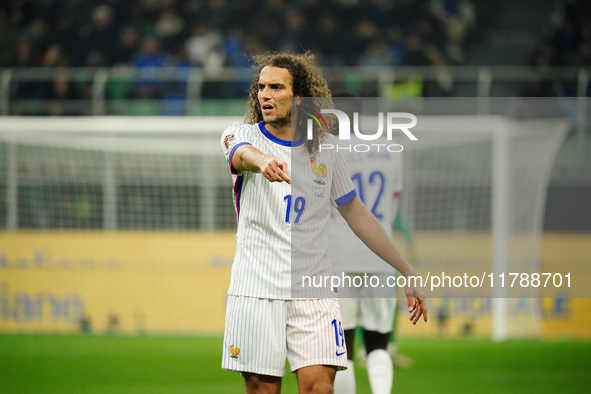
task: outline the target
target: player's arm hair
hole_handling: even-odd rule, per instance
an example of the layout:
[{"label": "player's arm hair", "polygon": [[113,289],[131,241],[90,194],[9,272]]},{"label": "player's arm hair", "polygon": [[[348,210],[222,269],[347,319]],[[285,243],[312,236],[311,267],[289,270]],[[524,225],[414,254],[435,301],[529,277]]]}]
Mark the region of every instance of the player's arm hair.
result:
[{"label": "player's arm hair", "polygon": [[349,226],[356,235],[362,241],[377,255],[400,272],[403,276],[410,276],[414,275],[414,270],[412,267],[397,250],[393,242],[374,215],[367,209],[358,196],[337,208],[339,212],[347,222]]},{"label": "player's arm hair", "polygon": [[232,156],[231,161],[232,166],[237,173],[240,174],[246,171],[257,173],[262,173],[264,177],[270,181],[277,182],[286,181],[291,184],[291,181],[287,174],[288,171],[286,162],[277,157],[265,154],[251,145],[245,144],[237,148]]},{"label": "player's arm hair", "polygon": [[251,145],[242,145],[236,149],[231,159],[231,164],[234,169],[240,174],[246,171],[256,172],[260,172],[260,168],[256,164],[263,153],[258,150]]},{"label": "player's arm hair", "polygon": [[[415,276],[415,272],[412,267],[397,250],[392,241],[373,214],[369,211],[358,197],[355,198],[337,208],[355,234],[377,255],[397,270],[407,278]],[[410,319],[415,325],[422,315],[423,319],[427,323],[427,308],[424,294],[416,282],[412,283],[410,281],[405,284],[405,292],[407,299],[407,305],[410,315]]]}]

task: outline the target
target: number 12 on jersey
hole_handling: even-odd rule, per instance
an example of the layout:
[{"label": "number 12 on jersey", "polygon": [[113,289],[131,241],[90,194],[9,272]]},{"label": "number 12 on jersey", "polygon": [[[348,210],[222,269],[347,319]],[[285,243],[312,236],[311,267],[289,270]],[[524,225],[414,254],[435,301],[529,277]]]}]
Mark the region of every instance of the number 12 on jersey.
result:
[{"label": "number 12 on jersey", "polygon": [[[296,224],[300,224],[300,221],[305,209],[306,203],[305,197],[299,197],[295,198],[293,205],[293,210],[295,214],[295,219],[293,223]],[[286,208],[285,223],[291,223],[292,205],[292,195],[285,195],[284,200],[287,204]]]},{"label": "number 12 on jersey", "polygon": [[[380,200],[384,191],[385,185],[385,178],[384,174],[380,171],[374,171],[369,175],[368,179],[364,179],[363,173],[356,173],[352,176],[352,180],[357,183],[357,188],[359,196],[363,203],[370,207],[371,203],[371,212],[378,220],[382,220],[383,214],[378,211]],[[373,202],[366,201],[366,199],[364,187],[366,184],[368,187],[372,186],[377,189],[377,193]]]}]

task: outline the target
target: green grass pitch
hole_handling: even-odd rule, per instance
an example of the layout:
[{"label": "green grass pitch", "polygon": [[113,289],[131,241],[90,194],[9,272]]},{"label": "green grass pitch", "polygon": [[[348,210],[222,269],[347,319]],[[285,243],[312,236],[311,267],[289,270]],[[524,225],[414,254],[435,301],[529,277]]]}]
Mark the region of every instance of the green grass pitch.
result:
[{"label": "green grass pitch", "polygon": [[[244,391],[240,374],[222,371],[220,367],[222,346],[221,337],[161,337],[155,336],[135,337],[113,336],[34,336],[0,335],[0,394],[21,393],[99,393],[103,394],[120,393],[132,394],[167,393],[240,393]],[[510,341],[499,343],[481,340],[402,340],[399,345],[400,351],[416,360],[410,369],[394,369],[394,392],[439,393],[569,393],[587,392],[591,386],[591,342]],[[365,370],[357,368],[358,393],[370,393]],[[297,393],[295,376],[289,373],[283,381],[283,393]]]}]

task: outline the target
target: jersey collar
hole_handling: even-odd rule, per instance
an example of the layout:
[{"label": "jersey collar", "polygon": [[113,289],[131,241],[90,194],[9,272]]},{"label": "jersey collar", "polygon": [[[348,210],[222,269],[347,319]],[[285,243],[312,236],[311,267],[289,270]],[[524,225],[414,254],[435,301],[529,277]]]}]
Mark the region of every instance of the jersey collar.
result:
[{"label": "jersey collar", "polygon": [[258,123],[259,128],[264,135],[269,139],[274,142],[282,146],[295,147],[302,145],[304,141],[302,137],[297,140],[294,141],[281,139],[274,136],[264,127],[264,121],[262,121]]}]

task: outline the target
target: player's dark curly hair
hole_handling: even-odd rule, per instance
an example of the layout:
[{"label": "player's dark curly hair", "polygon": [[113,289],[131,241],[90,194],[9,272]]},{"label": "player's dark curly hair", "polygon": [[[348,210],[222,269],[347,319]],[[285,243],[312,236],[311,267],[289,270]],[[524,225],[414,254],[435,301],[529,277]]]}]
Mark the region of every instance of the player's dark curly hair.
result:
[{"label": "player's dark curly hair", "polygon": [[[263,54],[252,56],[256,72],[251,83],[245,118],[245,122],[250,124],[257,123],[263,120],[262,112],[258,98],[258,83],[261,70],[266,66],[278,67],[287,69],[293,77],[292,86],[294,96],[314,99],[306,99],[306,105],[310,105],[316,108],[325,108],[332,107],[331,93],[327,81],[323,76],[321,70],[316,64],[315,56],[308,52],[301,54],[268,52]],[[306,140],[308,151],[312,154],[316,153],[322,133],[327,132],[314,123],[314,135],[312,140]],[[306,118],[302,111],[298,111],[297,115],[298,119],[296,126],[300,130],[304,130]],[[332,129],[331,117],[327,117],[328,129]]]}]

